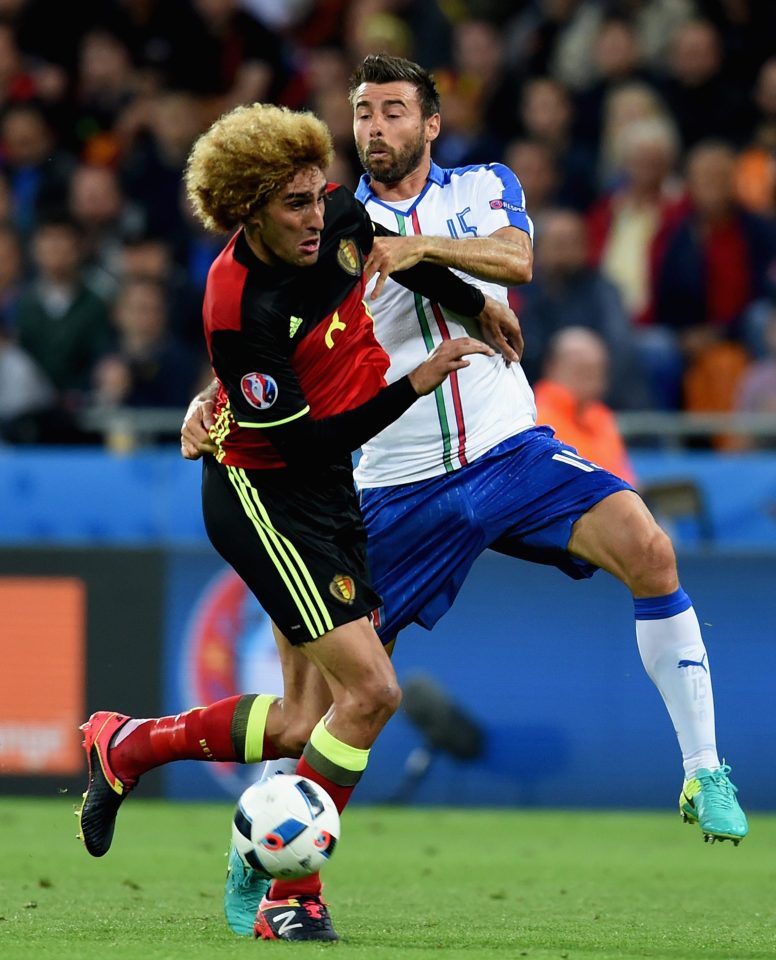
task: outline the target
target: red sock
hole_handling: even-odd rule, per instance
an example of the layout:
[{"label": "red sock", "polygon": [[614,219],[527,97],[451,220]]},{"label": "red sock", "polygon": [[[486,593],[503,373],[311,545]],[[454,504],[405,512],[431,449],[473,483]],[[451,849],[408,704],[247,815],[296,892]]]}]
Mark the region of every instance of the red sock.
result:
[{"label": "red sock", "polygon": [[[238,705],[245,697],[233,696],[203,708],[195,708],[182,714],[143,721],[129,734],[110,749],[110,761],[119,779],[132,781],[149,770],[171,761],[185,759],[245,762],[245,755],[238,755],[232,735],[232,722]],[[272,759],[277,753],[265,737],[265,759]]]},{"label": "red sock", "polygon": [[[273,880],[267,895],[269,900],[280,900],[299,895],[320,895],[322,888],[320,874],[316,872],[300,879],[292,880]],[[332,782],[311,766],[302,755],[297,765],[296,773],[307,778],[323,787],[332,798],[340,815],[344,809],[356,785],[344,787]]]},{"label": "red sock", "polygon": [[297,763],[296,773],[307,778],[323,787],[330,795],[339,813],[342,813],[350,798],[356,786],[341,786],[328,779],[308,763],[303,755]]}]

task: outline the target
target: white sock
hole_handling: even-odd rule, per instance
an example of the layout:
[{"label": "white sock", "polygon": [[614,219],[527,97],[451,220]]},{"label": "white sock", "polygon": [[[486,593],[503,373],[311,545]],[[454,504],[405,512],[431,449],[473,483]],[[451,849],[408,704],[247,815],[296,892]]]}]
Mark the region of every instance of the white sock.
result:
[{"label": "white sock", "polygon": [[292,758],[280,758],[272,761],[265,761],[262,766],[262,770],[257,782],[262,782],[278,774],[292,774],[296,772],[296,767],[298,763],[298,759]]},{"label": "white sock", "polygon": [[694,608],[690,606],[681,612],[664,618],[636,619],[636,628],[638,647],[645,669],[662,696],[672,720],[682,754],[685,778],[689,779],[701,768],[716,769],[720,766],[716,746],[713,693],[707,653],[703,642],[697,617]]}]

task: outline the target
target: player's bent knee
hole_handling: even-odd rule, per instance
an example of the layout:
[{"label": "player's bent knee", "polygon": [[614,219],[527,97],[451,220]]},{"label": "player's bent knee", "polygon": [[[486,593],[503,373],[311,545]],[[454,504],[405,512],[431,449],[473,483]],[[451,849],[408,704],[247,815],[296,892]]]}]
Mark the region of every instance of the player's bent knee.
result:
[{"label": "player's bent knee", "polygon": [[660,596],[673,592],[677,588],[678,580],[675,554],[671,540],[666,533],[655,523],[642,538],[639,547],[638,556],[632,566],[633,572],[629,579],[631,589],[639,595]]},{"label": "player's bent knee", "polygon": [[367,710],[374,716],[381,719],[385,722],[395,713],[401,703],[401,690],[398,683],[395,679],[384,679],[378,683],[371,685],[366,692],[368,699],[365,705]]},{"label": "player's bent knee", "polygon": [[360,685],[355,689],[348,690],[344,697],[335,702],[335,711],[346,714],[365,731],[371,730],[376,733],[384,726],[399,707],[401,700],[401,691],[396,679],[376,678]]}]

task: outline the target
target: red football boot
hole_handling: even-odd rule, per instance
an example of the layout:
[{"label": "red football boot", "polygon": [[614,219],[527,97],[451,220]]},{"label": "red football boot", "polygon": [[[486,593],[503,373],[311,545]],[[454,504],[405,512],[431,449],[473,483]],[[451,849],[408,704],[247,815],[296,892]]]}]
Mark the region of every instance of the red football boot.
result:
[{"label": "red football boot", "polygon": [[115,733],[123,727],[130,718],[122,714],[106,711],[97,711],[80,728],[84,734],[83,746],[87,754],[88,766],[88,784],[78,816],[80,825],[80,837],[90,855],[101,858],[109,849],[112,841],[118,809],[128,793],[136,784],[137,780],[121,780],[112,769],[109,759],[109,744]]}]

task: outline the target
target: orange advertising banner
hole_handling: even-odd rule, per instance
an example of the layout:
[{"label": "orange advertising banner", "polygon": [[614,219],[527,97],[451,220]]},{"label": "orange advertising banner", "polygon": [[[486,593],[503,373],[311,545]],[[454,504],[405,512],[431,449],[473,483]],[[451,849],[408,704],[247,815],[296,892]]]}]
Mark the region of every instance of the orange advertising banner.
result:
[{"label": "orange advertising banner", "polygon": [[85,678],[86,586],[80,579],[65,577],[0,577],[0,775],[41,775],[78,774],[84,766],[78,726],[83,719]]}]

